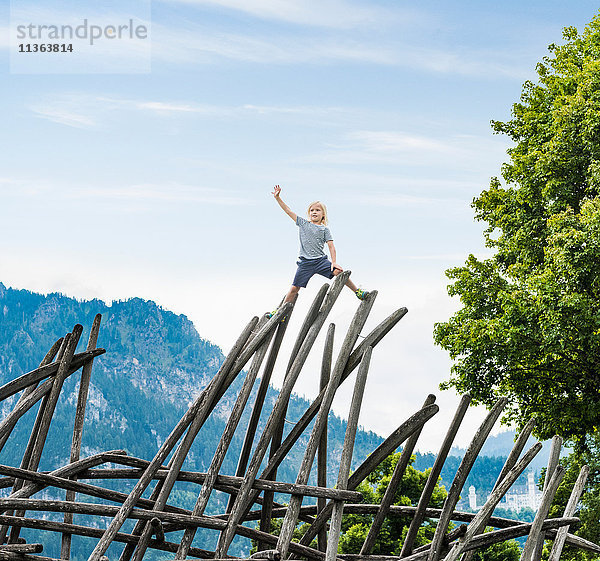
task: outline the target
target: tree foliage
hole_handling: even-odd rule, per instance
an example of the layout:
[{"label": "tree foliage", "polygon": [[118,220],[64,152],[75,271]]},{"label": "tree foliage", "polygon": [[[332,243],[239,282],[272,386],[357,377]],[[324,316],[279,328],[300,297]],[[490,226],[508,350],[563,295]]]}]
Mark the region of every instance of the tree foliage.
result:
[{"label": "tree foliage", "polygon": [[[412,518],[412,516],[387,515],[372,551],[373,555],[399,555]],[[339,553],[359,553],[373,521],[373,515],[359,515],[351,514],[343,517],[342,532],[338,549]],[[390,456],[375,470],[359,488],[363,495],[363,503],[380,503],[390,481],[394,469],[400,457],[400,453]],[[416,506],[431,470],[420,471],[409,465],[395,495],[393,505]],[[513,539],[476,552],[474,559],[478,561],[517,561],[520,556],[520,549]],[[421,524],[414,547],[419,547],[432,541],[437,521],[427,519]],[[438,482],[428,505],[433,508],[441,508],[447,496],[446,489]],[[411,463],[415,462],[413,455]]]},{"label": "tree foliage", "polygon": [[471,254],[464,265],[446,271],[451,281],[448,294],[459,297],[463,307],[446,322],[435,325],[434,341],[448,351],[454,362],[450,378],[442,387],[470,393],[476,402],[491,404],[501,395],[509,397],[511,404],[506,419],[522,423],[532,415],[537,421],[537,435],[545,438],[557,433],[585,446],[586,436],[598,426],[600,407],[600,14],[580,34],[573,28],[565,28],[563,46],[549,45],[550,55],[537,65],[538,82],[525,82],[520,102],[513,105],[511,119],[506,122],[492,121],[493,131],[507,135],[514,142],[500,175],[473,202],[477,220],[487,223],[485,242],[495,252],[489,259],[479,259]]}]

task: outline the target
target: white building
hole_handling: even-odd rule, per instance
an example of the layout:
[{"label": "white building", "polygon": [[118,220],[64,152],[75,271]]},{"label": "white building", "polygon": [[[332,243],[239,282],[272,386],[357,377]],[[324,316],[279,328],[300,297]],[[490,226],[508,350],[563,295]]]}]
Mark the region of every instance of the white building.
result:
[{"label": "white building", "polygon": [[523,508],[530,508],[535,511],[539,508],[541,501],[542,493],[537,487],[535,483],[533,470],[530,470],[528,474],[526,489],[519,489],[509,490],[500,504],[500,506],[514,510],[519,510]]},{"label": "white building", "polygon": [[[530,508],[536,512],[541,502],[542,493],[537,487],[535,483],[533,469],[528,474],[526,486],[513,486],[503,498],[498,506],[508,509],[518,511],[524,508]],[[477,511],[482,507],[477,505],[476,488],[470,485],[468,499],[470,510]]]}]

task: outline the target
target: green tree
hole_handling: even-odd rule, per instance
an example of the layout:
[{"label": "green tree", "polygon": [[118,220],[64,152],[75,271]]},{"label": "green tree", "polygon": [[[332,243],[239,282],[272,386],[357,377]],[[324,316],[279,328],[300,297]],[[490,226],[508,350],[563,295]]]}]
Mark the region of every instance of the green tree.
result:
[{"label": "green tree", "polygon": [[[413,516],[403,516],[391,515],[386,517],[372,551],[376,555],[399,555],[405,536]],[[389,456],[371,473],[358,489],[363,495],[363,502],[367,504],[379,504],[389,484],[394,469],[400,457],[400,452]],[[373,521],[373,515],[362,515],[348,514],[343,519],[339,549],[339,553],[359,553]],[[416,506],[431,470],[420,471],[409,465],[397,490],[393,501],[394,505]],[[431,541],[435,528],[434,521],[426,519],[419,530],[416,542],[416,548]],[[430,508],[441,508],[447,495],[445,488],[438,481],[430,502]],[[414,455],[411,459],[411,465],[414,461]]]},{"label": "green tree", "polygon": [[565,28],[563,46],[549,45],[550,55],[537,65],[538,83],[525,82],[520,102],[513,105],[512,118],[506,122],[492,121],[494,132],[508,135],[515,145],[508,150],[509,161],[502,166],[501,179],[493,178],[489,187],[472,202],[478,220],[486,223],[485,242],[495,253],[486,260],[470,255],[464,265],[446,271],[452,282],[448,294],[459,297],[463,307],[446,322],[435,325],[435,342],[448,351],[454,362],[449,380],[442,387],[470,393],[475,402],[491,405],[500,395],[511,398],[506,420],[521,424],[531,416],[537,419],[537,435],[545,439],[558,432],[585,448],[587,435],[596,429],[600,414],[600,22],[598,14],[580,35],[575,28]]},{"label": "green tree", "polygon": [[[399,555],[407,531],[413,516],[388,515],[385,520],[371,554],[380,555]],[[338,549],[339,553],[359,553],[373,521],[373,516],[351,514],[343,517],[342,532]],[[359,488],[363,495],[363,502],[379,504],[388,486],[394,469],[400,457],[399,453],[390,456],[375,470]],[[394,505],[416,506],[431,469],[422,472],[409,465],[394,498]],[[514,539],[476,552],[474,559],[478,561],[519,561],[521,550]],[[426,519],[420,527],[415,545],[419,547],[430,542],[435,531],[435,520]],[[440,508],[446,499],[447,493],[444,487],[438,481],[429,504],[430,508]],[[414,455],[411,460],[411,465],[414,460]]]}]

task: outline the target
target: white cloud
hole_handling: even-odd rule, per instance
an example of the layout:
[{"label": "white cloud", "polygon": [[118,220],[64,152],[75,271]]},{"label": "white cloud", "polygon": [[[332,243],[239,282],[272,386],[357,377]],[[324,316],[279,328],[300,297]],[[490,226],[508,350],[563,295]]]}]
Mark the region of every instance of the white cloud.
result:
[{"label": "white cloud", "polygon": [[[393,11],[365,3],[349,2],[341,0],[322,0],[318,2],[303,0],[166,0],[173,2],[183,3],[200,7],[215,7],[240,12],[256,18],[303,25],[337,28],[352,28],[368,26],[389,22],[391,18],[398,19],[398,10]],[[401,15],[404,21],[414,21],[416,16],[413,11],[404,10]]]},{"label": "white cloud", "polygon": [[350,36],[338,35],[332,36],[320,34],[305,36],[275,31],[267,37],[229,32],[220,32],[205,26],[196,26],[191,29],[153,24],[153,57],[154,61],[172,62],[186,64],[211,64],[223,59],[262,64],[298,64],[302,63],[321,64],[336,61],[343,61],[389,65],[396,63],[396,56],[392,47],[379,43],[369,43]]},{"label": "white cloud", "polygon": [[248,104],[227,106],[183,101],[171,101],[132,99],[93,95],[81,93],[71,93],[52,96],[29,105],[29,109],[37,116],[57,123],[76,128],[93,128],[105,126],[113,118],[116,111],[129,112],[145,112],[163,117],[193,116],[211,118],[247,118],[273,116],[300,116],[303,118],[310,117],[320,120],[349,112],[339,107],[295,106],[275,106]]},{"label": "white cloud", "polygon": [[60,124],[75,128],[80,128],[85,129],[94,128],[97,124],[95,120],[88,115],[69,110],[67,106],[62,106],[62,104],[36,104],[29,107],[37,116],[51,121]]},{"label": "white cloud", "polygon": [[246,206],[254,204],[253,200],[245,196],[239,191],[227,190],[199,185],[188,185],[174,182],[166,183],[149,183],[117,186],[92,184],[86,187],[64,183],[59,185],[42,179],[31,178],[0,178],[0,191],[5,190],[7,195],[15,197],[21,196],[27,198],[35,197],[37,201],[43,200],[47,197],[54,199],[58,198],[64,200],[90,200],[112,202],[118,203],[118,208],[124,207],[124,203],[132,203],[126,210],[131,211],[139,203],[205,204],[223,206]]},{"label": "white cloud", "polygon": [[434,164],[461,168],[465,170],[472,170],[486,165],[481,156],[485,154],[488,161],[491,156],[498,158],[502,156],[506,148],[506,141],[493,138],[464,135],[453,135],[441,134],[437,136],[418,134],[406,131],[372,130],[362,130],[346,133],[336,142],[329,143],[323,150],[302,158],[304,162],[337,165],[383,164],[387,165],[422,166],[430,167]]},{"label": "white cloud", "polygon": [[175,203],[196,203],[233,206],[253,204],[250,200],[235,193],[230,195],[226,194],[220,189],[172,183],[168,184],[145,184],[126,186],[116,188],[108,187],[74,190],[69,191],[72,198],[88,198],[135,201]]}]

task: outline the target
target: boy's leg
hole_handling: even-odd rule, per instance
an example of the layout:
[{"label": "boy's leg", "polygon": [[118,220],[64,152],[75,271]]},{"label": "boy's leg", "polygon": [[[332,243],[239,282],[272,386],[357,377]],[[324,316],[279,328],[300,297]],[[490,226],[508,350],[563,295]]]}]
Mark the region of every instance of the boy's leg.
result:
[{"label": "boy's leg", "polygon": [[355,292],[359,289],[358,288],[352,281],[353,280],[348,279],[346,283],[346,286],[350,288],[353,292]]},{"label": "boy's leg", "polygon": [[299,286],[292,285],[286,296],[284,300],[284,304],[288,302],[294,302],[297,298],[300,288]]}]

